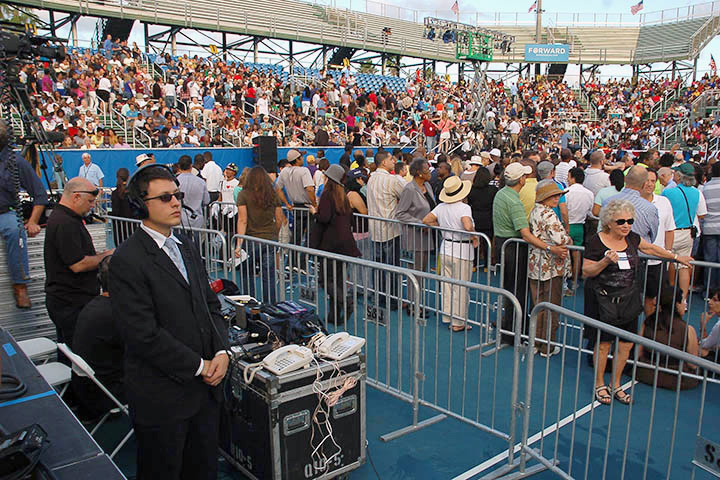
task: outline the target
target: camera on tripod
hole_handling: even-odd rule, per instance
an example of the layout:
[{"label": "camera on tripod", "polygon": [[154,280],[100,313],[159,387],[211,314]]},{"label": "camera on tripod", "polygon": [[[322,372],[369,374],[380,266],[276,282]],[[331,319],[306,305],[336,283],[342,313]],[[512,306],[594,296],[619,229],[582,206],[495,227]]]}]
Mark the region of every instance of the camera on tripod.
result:
[{"label": "camera on tripod", "polygon": [[65,40],[55,37],[48,37],[35,35],[28,31],[22,33],[11,31],[4,27],[0,31],[0,59],[4,60],[9,58],[13,58],[25,60],[33,60],[37,57],[42,57],[52,60],[63,60],[66,56],[66,51],[64,45],[50,45],[51,42],[61,42]]}]

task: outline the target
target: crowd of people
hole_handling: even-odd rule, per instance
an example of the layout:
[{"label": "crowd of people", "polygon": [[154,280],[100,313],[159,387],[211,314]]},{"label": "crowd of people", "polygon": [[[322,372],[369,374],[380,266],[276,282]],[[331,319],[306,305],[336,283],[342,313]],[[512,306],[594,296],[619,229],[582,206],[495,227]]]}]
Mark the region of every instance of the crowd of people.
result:
[{"label": "crowd of people", "polygon": [[[475,107],[471,82],[464,80],[454,83],[443,77],[422,78],[419,74],[406,78],[404,90],[390,90],[385,85],[373,90],[359,87],[356,77],[347,70],[336,76],[320,70],[318,77],[297,82],[273,69],[197,57],[161,55],[152,62],[134,45],[116,41],[97,51],[76,49],[65,60],[40,68],[28,64],[20,75],[36,101],[37,114],[45,130],[65,135],[60,148],[127,148],[136,140],[145,146],[158,148],[252,146],[256,136],[276,136],[279,145],[298,148],[304,145],[424,145],[439,152],[497,148],[509,152],[525,146],[541,150],[550,145],[631,149],[659,148],[667,131],[680,121],[689,120],[691,102],[705,91],[715,87],[719,77],[708,74],[684,87],[680,79],[588,81],[580,86],[591,103],[583,108],[576,93],[563,81],[541,77],[533,80],[520,78],[513,82],[489,79],[484,88],[486,116],[479,120],[471,115]],[[696,118],[676,137],[692,150],[707,151],[711,140],[720,136],[715,120]],[[597,110],[598,120],[594,120],[586,108]]]},{"label": "crowd of people", "polygon": [[[678,293],[679,302],[686,302],[692,290],[715,293],[720,285],[720,273],[687,268],[694,258],[720,263],[720,162],[698,163],[699,157],[686,161],[682,153],[649,150],[637,156],[621,151],[606,155],[601,149],[585,156],[565,148],[553,153],[524,150],[503,158],[499,151],[481,152],[468,158],[426,152],[422,146],[412,154],[395,151],[347,149],[338,166],[291,149],[277,171],[268,173],[261,167],[248,168],[241,176],[233,163],[227,166],[217,187],[197,179],[219,169],[209,153],[179,159],[177,167],[187,209],[200,217],[199,225],[219,226],[230,238],[234,232],[280,242],[294,209],[306,207],[327,228],[323,237],[306,236],[308,225],[297,221],[283,241],[400,266],[401,251],[411,252],[412,268],[425,272],[437,265],[429,259],[439,257],[437,274],[470,282],[482,256],[487,265],[497,262],[504,243],[516,237],[527,243],[508,242],[503,286],[520,298],[562,304],[563,295],[573,296],[579,284],[585,280],[585,313],[592,318],[604,318],[605,297],[631,291],[638,304],[628,307],[629,317],[613,323],[637,334],[637,317],[644,312],[646,319],[659,313],[658,303],[668,289]],[[443,288],[442,318],[455,332],[468,329],[468,292],[449,283]],[[248,284],[249,292],[271,300],[275,297],[275,263],[252,245],[245,253],[242,240],[232,247],[233,255],[250,254],[262,267],[260,292],[253,281]],[[557,315],[540,315],[536,348],[541,355],[551,356],[560,350],[556,343]],[[342,322],[352,314],[353,304],[331,288],[342,269],[323,274],[331,305],[338,307],[330,315],[332,322]],[[228,198],[214,197],[237,207],[223,212],[224,220],[201,218],[210,200],[209,189],[221,191],[223,181],[233,189]],[[413,311],[413,298],[402,304],[394,285],[379,283],[382,305]],[[695,341],[705,355],[715,358],[718,332],[709,335],[705,317]],[[605,404],[611,394],[621,401],[625,398],[615,385],[606,390],[599,377],[597,396]],[[595,338],[588,332],[589,342],[600,341],[598,364],[602,367],[610,346],[604,333]],[[512,316],[505,316],[501,328],[503,341],[512,342]],[[420,229],[405,226],[422,224],[445,229],[438,239]],[[493,240],[493,252],[479,247],[476,231]],[[671,261],[665,265],[658,260],[640,262],[638,251]],[[567,250],[571,246],[584,246],[584,254]],[[529,292],[520,272],[527,272]],[[668,338],[677,338],[677,333],[668,332]],[[420,316],[431,314],[422,307]]]},{"label": "crowd of people", "polygon": [[[81,219],[94,205],[105,175],[86,151],[77,177],[60,176],[65,190],[49,221],[46,234],[47,306],[60,340],[81,350],[88,319],[134,301],[139,283],[171,283],[187,304],[135,312],[170,326],[170,311],[182,316],[204,302],[215,320],[217,302],[183,293],[207,280],[191,238],[171,233],[178,223],[221,230],[227,236],[228,252],[246,270],[245,292],[269,303],[277,301],[276,256],[241,237],[232,245],[234,234],[299,245],[399,267],[402,252],[409,252],[412,268],[455,280],[474,281],[478,269],[504,260],[502,286],[529,308],[545,300],[558,305],[584,283],[584,315],[709,360],[718,361],[720,322],[709,324],[720,312],[720,271],[691,267],[694,258],[720,264],[720,161],[686,153],[678,146],[664,153],[653,147],[663,131],[687,113],[689,103],[718,80],[708,75],[680,93],[661,119],[650,118],[654,105],[680,84],[670,81],[584,85],[603,120],[594,124],[583,119],[583,108],[566,84],[549,79],[519,80],[508,88],[500,81],[488,80],[488,112],[477,126],[467,121],[473,103],[465,86],[438,79],[410,81],[405,92],[367,92],[353,84],[352,76],[295,91],[271,73],[252,72],[241,66],[193,58],[165,59],[167,81],[145,70],[140,51],[122,44],[114,51],[76,54],[54,66],[56,82],[48,69],[41,76],[32,65],[24,68],[24,80],[37,97],[44,129],[66,133],[63,146],[87,149],[128,145],[102,123],[110,105],[160,146],[223,146],[225,133],[233,132],[241,145],[250,145],[256,135],[272,134],[291,148],[273,172],[258,165],[241,171],[235,164],[217,165],[209,152],[178,156],[177,162],[151,175],[152,155],[138,154],[135,164],[146,174],[133,182],[127,168],[116,171],[117,186],[112,195],[112,215],[143,219],[142,234],[114,231],[117,250],[96,252]],[[141,414],[133,419],[143,454],[160,456],[169,464],[178,457],[159,451],[170,445],[177,451],[177,431],[156,425],[157,412],[204,420],[217,414],[216,389],[227,368],[226,344],[205,330],[199,340],[180,327],[183,345],[171,358],[150,347],[154,338],[139,320],[134,320],[107,342],[132,348],[125,377],[137,380],[129,385],[118,381],[118,368],[97,372]],[[619,381],[633,344],[601,330],[585,328],[586,346],[594,350],[595,398],[602,404],[632,402]],[[444,282],[434,311],[452,333],[471,330],[468,288]],[[353,298],[345,297],[343,264],[324,264],[318,277],[328,299],[327,322],[337,324],[348,320],[354,311]],[[427,318],[434,312],[410,293],[404,298],[398,282],[381,275],[372,286],[381,307]],[[559,315],[545,311],[539,315],[533,350],[548,359],[560,351]],[[515,331],[527,332],[527,311],[521,312],[519,329],[508,299],[497,332],[503,344],[513,344]],[[170,393],[198,398],[192,413],[152,401],[166,393],[153,386],[168,383]],[[693,291],[707,292],[708,310],[697,323],[687,315],[687,302]],[[16,306],[29,308],[21,253],[16,251]],[[307,157],[301,145],[346,146],[338,164],[330,164],[322,151]],[[23,188],[34,193],[38,214],[46,203],[28,165],[22,164]],[[690,125],[700,144],[720,131],[706,119]],[[578,124],[594,147],[586,150],[574,145],[570,124]],[[147,382],[139,352],[147,348],[154,366]],[[675,389],[677,375],[662,371],[657,385]],[[159,463],[138,459],[145,476],[158,474]],[[402,143],[416,138],[413,153],[381,146]],[[656,371],[641,369],[637,379],[653,384]],[[650,365],[658,352],[641,349],[638,356]],[[164,369],[187,380],[185,388],[176,387]],[[149,251],[160,269],[141,269]],[[313,223],[296,221],[302,208],[311,212]],[[605,380],[609,354],[615,357],[610,384]],[[26,226],[30,236],[39,233],[36,216]],[[141,294],[147,305],[154,305],[152,289]],[[680,388],[693,388],[698,382],[684,377]],[[491,240],[490,250],[480,244],[478,233]],[[201,468],[212,470],[212,451]],[[160,427],[164,436],[156,446],[154,432]],[[684,363],[685,373],[698,373],[693,365]],[[0,210],[4,224],[15,218]],[[193,432],[206,439],[218,432]],[[666,368],[680,368],[666,357]],[[310,267],[298,262],[299,272]],[[641,259],[641,252],[657,259]]]}]

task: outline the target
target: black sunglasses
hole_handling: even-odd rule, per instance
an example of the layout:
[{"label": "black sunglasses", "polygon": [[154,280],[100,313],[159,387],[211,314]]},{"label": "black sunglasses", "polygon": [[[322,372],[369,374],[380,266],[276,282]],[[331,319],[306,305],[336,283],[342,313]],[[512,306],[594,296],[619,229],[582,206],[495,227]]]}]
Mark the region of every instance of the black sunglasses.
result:
[{"label": "black sunglasses", "polygon": [[629,225],[633,225],[634,223],[634,219],[632,218],[628,219],[619,219],[615,220],[615,223],[618,225],[623,225],[626,223]]},{"label": "black sunglasses", "polygon": [[96,190],[88,191],[76,191],[73,193],[85,193],[90,194],[94,196],[96,196],[98,195],[100,191],[99,189],[94,189]]},{"label": "black sunglasses", "polygon": [[145,198],[145,201],[156,199],[160,199],[164,203],[169,203],[174,196],[177,200],[182,201],[184,197],[184,192],[179,191],[174,193],[167,193],[153,197]]}]

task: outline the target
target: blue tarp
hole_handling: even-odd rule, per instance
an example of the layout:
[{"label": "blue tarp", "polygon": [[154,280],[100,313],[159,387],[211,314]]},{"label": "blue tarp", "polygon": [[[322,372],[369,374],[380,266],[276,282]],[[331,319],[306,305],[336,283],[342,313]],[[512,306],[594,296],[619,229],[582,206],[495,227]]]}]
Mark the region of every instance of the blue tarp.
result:
[{"label": "blue tarp", "polygon": [[[223,168],[230,163],[235,163],[239,168],[240,173],[246,167],[254,167],[252,148],[184,148],[180,149],[107,149],[83,150],[59,150],[55,152],[63,158],[63,165],[69,179],[78,175],[82,162],[81,155],[87,151],[91,154],[92,162],[98,165],[104,173],[103,186],[108,187],[115,187],[115,172],[120,168],[125,167],[132,173],[135,169],[135,157],[142,153],[154,153],[157,162],[163,164],[173,164],[183,155],[188,155],[192,158],[199,153],[210,151],[215,162]],[[330,163],[337,163],[344,151],[344,147],[302,147],[307,154],[317,156],[317,150],[323,149]],[[285,158],[290,147],[279,147],[278,152],[278,158]],[[356,149],[364,152],[368,147],[363,146]],[[48,173],[51,173],[51,166],[48,166]],[[404,151],[409,151],[412,149],[407,147]]]}]

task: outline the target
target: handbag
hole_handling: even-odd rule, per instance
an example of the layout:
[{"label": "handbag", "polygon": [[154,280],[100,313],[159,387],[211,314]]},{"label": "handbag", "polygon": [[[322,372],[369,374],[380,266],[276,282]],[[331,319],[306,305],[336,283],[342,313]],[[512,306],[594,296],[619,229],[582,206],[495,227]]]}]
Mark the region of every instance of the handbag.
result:
[{"label": "handbag", "polygon": [[615,326],[622,325],[636,319],[644,310],[643,296],[639,287],[639,262],[635,267],[635,272],[633,284],[630,288],[609,292],[605,289],[601,287],[594,289],[598,303],[599,319],[605,323]]},{"label": "handbag", "polygon": [[677,188],[678,188],[683,196],[685,201],[688,214],[688,217],[691,224],[690,230],[691,238],[695,239],[698,235],[698,230],[696,226],[694,224],[694,216],[690,216],[689,204],[686,196],[682,189],[678,186]]},{"label": "handbag", "polygon": [[637,318],[644,309],[642,298],[636,284],[631,288],[612,294],[603,289],[596,290],[597,297],[599,308],[599,320],[614,326],[621,325]]}]

